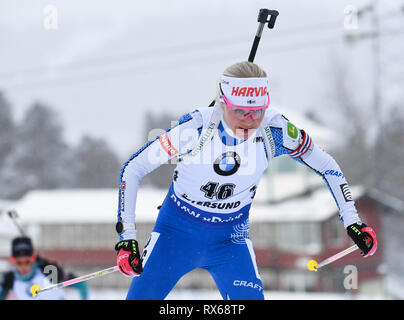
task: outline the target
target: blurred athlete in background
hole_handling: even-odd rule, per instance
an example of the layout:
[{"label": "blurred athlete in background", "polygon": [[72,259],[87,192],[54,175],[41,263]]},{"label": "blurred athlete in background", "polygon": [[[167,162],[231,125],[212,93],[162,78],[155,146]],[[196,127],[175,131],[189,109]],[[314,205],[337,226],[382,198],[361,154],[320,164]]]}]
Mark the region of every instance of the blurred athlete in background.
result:
[{"label": "blurred athlete in background", "polygon": [[[64,293],[62,289],[55,289],[50,291],[46,291],[33,298],[30,290],[33,285],[38,285],[43,288],[53,284],[48,278],[55,276],[57,283],[77,277],[74,274],[65,272],[60,266],[41,257],[36,254],[30,238],[21,236],[12,240],[10,260],[13,266],[12,270],[3,274],[0,279],[0,299],[10,299],[25,300],[29,299],[50,300],[59,300],[64,299]],[[88,299],[88,286],[86,282],[82,282],[71,286],[79,291],[80,299],[84,300]],[[52,273],[56,272],[56,276]]]}]

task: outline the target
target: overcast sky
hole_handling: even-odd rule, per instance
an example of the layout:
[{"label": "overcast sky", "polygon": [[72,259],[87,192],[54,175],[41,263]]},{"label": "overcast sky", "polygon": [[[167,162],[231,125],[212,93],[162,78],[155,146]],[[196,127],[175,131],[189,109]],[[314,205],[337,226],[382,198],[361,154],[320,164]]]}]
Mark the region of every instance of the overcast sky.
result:
[{"label": "overcast sky", "polygon": [[[372,71],[370,45],[365,42],[351,48],[344,44],[343,37],[346,32],[344,9],[351,5],[360,8],[371,1],[281,0],[277,1],[225,0],[160,0],[141,1],[61,0],[48,1],[36,0],[0,0],[0,87],[14,108],[17,119],[33,101],[42,101],[57,111],[65,129],[66,139],[75,143],[85,133],[106,139],[124,160],[145,142],[143,135],[143,120],[146,110],[157,114],[168,110],[177,116],[193,110],[198,106],[207,106],[214,97],[216,81],[225,67],[235,62],[247,59],[258,24],[256,20],[259,8],[277,9],[280,13],[274,30],[265,29],[255,61],[269,73],[271,102],[275,108],[302,111],[313,108],[324,115],[329,113],[329,93],[332,88],[330,73],[334,61],[339,60],[351,71],[350,80],[365,104],[369,103],[370,76]],[[52,8],[57,8],[57,29],[49,29],[50,16]],[[394,8],[400,1],[384,1],[383,9]],[[359,29],[366,29],[368,19],[359,23]],[[293,120],[293,114],[287,116]]]}]

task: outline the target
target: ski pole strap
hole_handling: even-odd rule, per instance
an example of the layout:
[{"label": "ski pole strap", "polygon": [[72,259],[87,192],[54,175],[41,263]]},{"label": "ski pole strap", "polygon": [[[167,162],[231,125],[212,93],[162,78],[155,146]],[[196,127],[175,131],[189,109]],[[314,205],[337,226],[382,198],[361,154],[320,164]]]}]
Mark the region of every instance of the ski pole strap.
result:
[{"label": "ski pole strap", "polygon": [[183,156],[183,158],[189,157],[193,157],[199,154],[202,149],[208,144],[210,143],[213,138],[213,137],[216,132],[222,117],[222,110],[219,104],[215,104],[213,108],[214,108],[210,119],[206,129],[204,130],[203,130],[197,143],[192,149],[191,151],[183,155],[178,155],[179,158],[179,156]]}]

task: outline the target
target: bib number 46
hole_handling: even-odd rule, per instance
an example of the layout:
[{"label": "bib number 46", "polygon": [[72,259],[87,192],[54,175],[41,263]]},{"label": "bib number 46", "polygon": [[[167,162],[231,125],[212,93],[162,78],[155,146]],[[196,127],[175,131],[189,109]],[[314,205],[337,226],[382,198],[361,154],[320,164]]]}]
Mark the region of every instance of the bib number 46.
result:
[{"label": "bib number 46", "polygon": [[204,192],[205,194],[204,196],[210,199],[217,198],[215,199],[221,200],[225,199],[233,195],[234,189],[236,185],[235,184],[227,183],[220,185],[216,182],[208,182],[208,183],[202,186],[201,186],[200,190]]}]

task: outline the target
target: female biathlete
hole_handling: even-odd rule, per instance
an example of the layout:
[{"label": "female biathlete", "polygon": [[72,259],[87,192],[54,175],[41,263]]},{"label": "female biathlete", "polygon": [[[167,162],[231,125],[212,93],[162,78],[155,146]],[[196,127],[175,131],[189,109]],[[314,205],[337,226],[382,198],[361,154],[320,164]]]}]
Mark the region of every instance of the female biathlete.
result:
[{"label": "female biathlete", "polygon": [[[372,229],[364,224],[359,217],[346,180],[335,160],[316,145],[306,131],[299,129],[280,113],[269,107],[268,81],[267,74],[255,63],[241,62],[232,65],[225,70],[218,83],[218,92],[214,107],[199,108],[181,117],[176,124],[134,153],[122,168],[120,176],[118,220],[116,228],[121,240],[115,246],[119,268],[123,274],[134,277],[126,299],[142,299],[157,300],[164,299],[182,276],[196,268],[203,268],[211,274],[223,299],[264,299],[262,284],[258,270],[252,244],[249,238],[249,212],[260,178],[272,159],[285,154],[312,169],[324,179],[337,205],[340,218],[349,235],[358,246],[365,257],[373,255],[377,247],[376,235]],[[141,256],[136,238],[135,213],[137,193],[140,181],[147,174],[166,162],[174,159],[177,164],[169,190],[160,210],[155,226]]]}]

